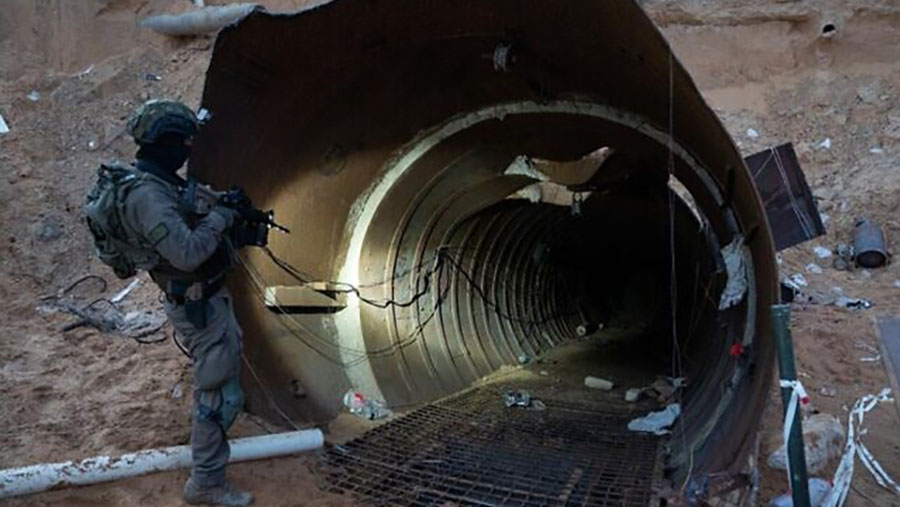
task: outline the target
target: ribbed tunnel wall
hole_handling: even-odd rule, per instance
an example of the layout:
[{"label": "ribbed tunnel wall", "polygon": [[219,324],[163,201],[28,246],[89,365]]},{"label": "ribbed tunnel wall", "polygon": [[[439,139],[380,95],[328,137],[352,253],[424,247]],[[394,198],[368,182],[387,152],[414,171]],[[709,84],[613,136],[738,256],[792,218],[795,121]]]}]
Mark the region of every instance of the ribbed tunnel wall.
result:
[{"label": "ribbed tunnel wall", "polygon": [[[522,354],[535,355],[567,339],[583,321],[628,328],[652,356],[669,366],[676,347],[689,382],[683,419],[672,445],[669,466],[699,473],[741,467],[762,410],[772,361],[767,308],[777,297],[772,242],[761,203],[739,153],[661,37],[634,2],[536,1],[525,7],[519,1],[338,0],[293,16],[256,13],[218,35],[202,103],[214,115],[198,139],[190,171],[220,186],[243,185],[258,205],[275,209],[278,220],[295,231],[290,236],[272,234],[270,249],[314,280],[338,280],[360,286],[363,297],[396,302],[384,310],[350,297],[348,307],[333,314],[275,314],[262,305],[258,292],[266,286],[299,283],[258,250],[245,252],[252,276],[241,272],[230,282],[245,334],[245,350],[258,375],[244,378],[254,411],[273,414],[272,402],[296,419],[323,422],[338,412],[344,391],[359,388],[398,407],[429,401],[462,388]],[[615,152],[581,189],[588,197],[577,216],[565,205],[508,198],[537,180],[508,169],[519,156],[574,161],[602,146]],[[720,250],[737,238],[743,241],[749,291],[741,303],[723,312],[716,307],[727,278]],[[690,193],[700,217],[668,189],[676,179]],[[727,354],[733,344],[742,342],[747,352],[739,358]],[[502,47],[509,47],[514,57],[504,60]]]}]

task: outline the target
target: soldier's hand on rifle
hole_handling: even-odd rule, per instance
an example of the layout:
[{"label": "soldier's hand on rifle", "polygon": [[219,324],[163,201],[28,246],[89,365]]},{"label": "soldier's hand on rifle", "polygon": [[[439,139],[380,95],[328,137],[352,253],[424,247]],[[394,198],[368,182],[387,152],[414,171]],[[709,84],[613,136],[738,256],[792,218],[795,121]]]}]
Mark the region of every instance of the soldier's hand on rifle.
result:
[{"label": "soldier's hand on rifle", "polygon": [[264,224],[266,228],[275,228],[285,233],[290,233],[288,229],[278,224],[274,220],[274,211],[264,211],[253,206],[252,201],[243,189],[234,186],[230,190],[224,193],[219,197],[218,204],[235,210],[240,217],[245,221],[252,224]]},{"label": "soldier's hand on rifle", "polygon": [[243,208],[252,208],[253,206],[250,198],[242,188],[234,186],[229,190],[221,195],[219,199],[219,204],[239,211]]}]

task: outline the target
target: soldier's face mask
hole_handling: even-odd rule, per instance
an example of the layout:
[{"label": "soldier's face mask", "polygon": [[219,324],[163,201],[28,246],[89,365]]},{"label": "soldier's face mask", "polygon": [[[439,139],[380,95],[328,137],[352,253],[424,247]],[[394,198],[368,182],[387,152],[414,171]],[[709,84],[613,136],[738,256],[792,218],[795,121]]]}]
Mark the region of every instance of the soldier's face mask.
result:
[{"label": "soldier's face mask", "polygon": [[138,158],[142,158],[147,159],[162,169],[174,173],[188,160],[191,150],[190,139],[178,134],[163,134],[155,143],[141,146],[138,153]]}]

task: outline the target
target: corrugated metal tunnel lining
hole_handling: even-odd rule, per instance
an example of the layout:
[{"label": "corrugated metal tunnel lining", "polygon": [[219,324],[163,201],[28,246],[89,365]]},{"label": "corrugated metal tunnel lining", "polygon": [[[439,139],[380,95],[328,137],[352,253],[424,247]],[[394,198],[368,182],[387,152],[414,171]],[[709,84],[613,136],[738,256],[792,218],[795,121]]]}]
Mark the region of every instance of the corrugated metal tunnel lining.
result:
[{"label": "corrugated metal tunnel lining", "polygon": [[[293,417],[320,421],[337,412],[342,394],[351,385],[401,407],[447,395],[523,353],[534,355],[571,337],[584,320],[633,329],[633,339],[647,341],[648,356],[671,357],[673,314],[684,369],[691,382],[685,397],[684,420],[671,444],[670,467],[698,474],[742,467],[762,410],[772,357],[766,310],[776,294],[772,240],[758,196],[736,149],[677,61],[671,61],[664,40],[633,2],[536,1],[524,8],[520,2],[338,0],[294,16],[255,13],[219,34],[202,101],[214,116],[198,140],[190,170],[214,183],[243,185],[258,204],[271,209],[296,233],[272,238],[271,250],[315,278],[358,284],[366,298],[411,303],[379,309],[350,298],[349,307],[330,315],[283,315],[265,310],[247,276],[231,281],[245,334],[247,353],[276,402]],[[566,206],[507,197],[536,183],[531,175],[508,170],[520,156],[562,161],[576,160],[602,146],[615,152],[580,190],[589,194],[578,217]],[[719,250],[738,236],[744,237],[750,291],[739,305],[718,312],[717,300],[727,278]],[[696,204],[702,225],[684,202],[674,198],[676,305],[670,305],[671,241],[668,176],[670,168]],[[250,264],[267,286],[297,283],[258,251],[247,253]],[[735,342],[745,344],[747,353],[736,359],[727,353]],[[270,411],[264,397],[255,397],[251,406],[259,412]],[[669,143],[670,117],[675,136]]]}]

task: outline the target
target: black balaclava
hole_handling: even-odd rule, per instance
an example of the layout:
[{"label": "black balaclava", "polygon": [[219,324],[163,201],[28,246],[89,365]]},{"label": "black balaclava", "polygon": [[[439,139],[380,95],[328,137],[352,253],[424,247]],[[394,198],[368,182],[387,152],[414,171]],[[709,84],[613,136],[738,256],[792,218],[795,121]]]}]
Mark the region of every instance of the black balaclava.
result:
[{"label": "black balaclava", "polygon": [[175,133],[167,133],[160,136],[154,143],[150,144],[141,145],[136,155],[136,159],[147,161],[162,171],[170,174],[174,176],[177,170],[183,165],[190,155],[191,148],[185,144],[185,136]]}]

